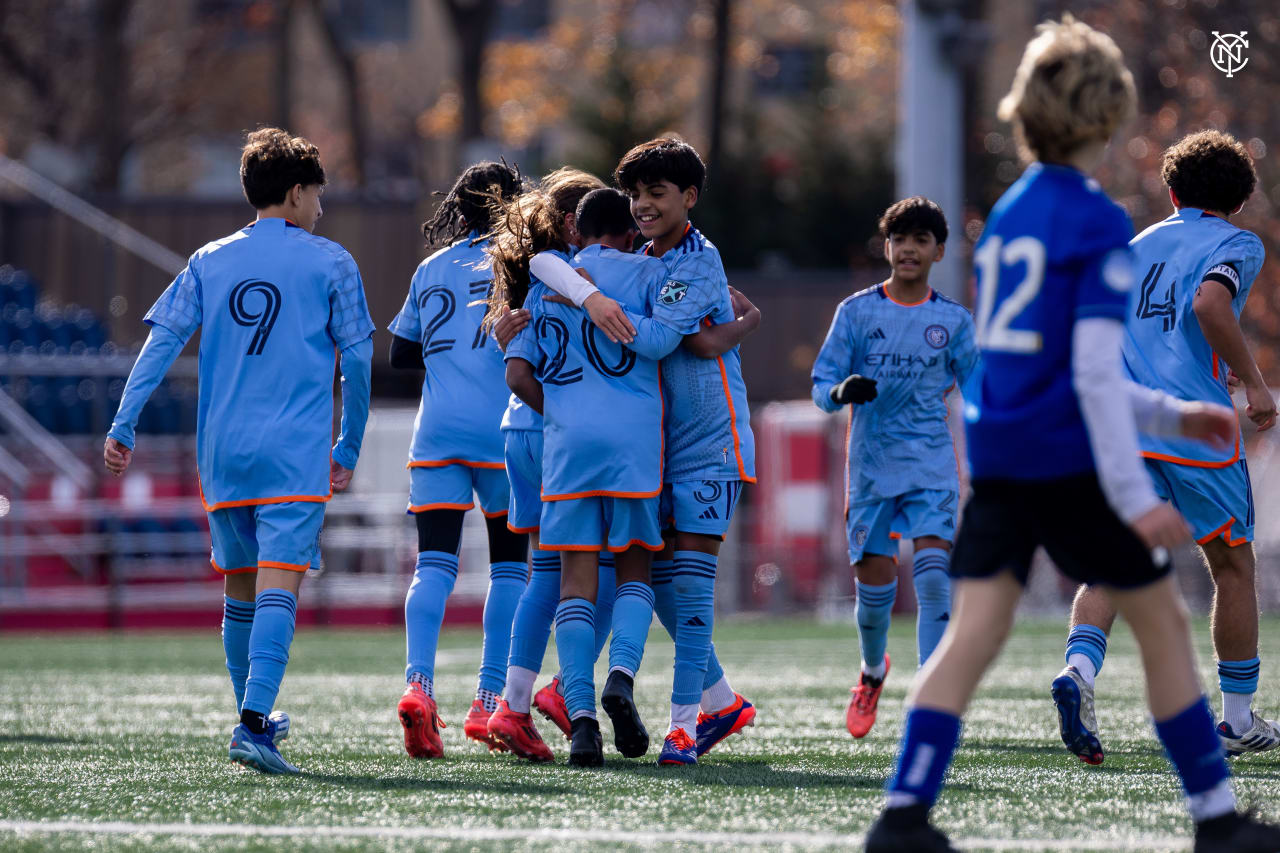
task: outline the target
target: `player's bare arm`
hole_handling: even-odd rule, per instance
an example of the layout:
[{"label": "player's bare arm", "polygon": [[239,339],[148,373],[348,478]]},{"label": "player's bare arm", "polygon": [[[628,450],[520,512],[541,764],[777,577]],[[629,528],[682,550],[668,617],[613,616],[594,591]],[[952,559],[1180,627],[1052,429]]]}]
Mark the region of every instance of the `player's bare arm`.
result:
[{"label": "player's bare arm", "polygon": [[525,308],[513,310],[507,309],[501,316],[493,328],[492,333],[498,344],[500,349],[505,352],[506,348],[519,332],[527,326],[530,320],[530,312]]},{"label": "player's bare arm", "polygon": [[506,363],[506,380],[513,393],[540,415],[543,414],[543,391],[542,386],[535,376],[533,365],[524,359],[512,357]]},{"label": "player's bare arm", "polygon": [[1206,341],[1239,377],[1245,390],[1247,403],[1246,414],[1257,427],[1258,431],[1264,431],[1275,425],[1277,414],[1276,404],[1249,350],[1232,307],[1232,294],[1225,286],[1211,280],[1200,283],[1193,301],[1193,308]]},{"label": "player's bare arm", "polygon": [[706,326],[695,333],[685,337],[684,346],[696,355],[705,358],[715,358],[739,345],[748,336],[759,328],[762,318],[760,310],[739,291],[731,287],[729,289],[732,301],[735,320],[720,325]]}]

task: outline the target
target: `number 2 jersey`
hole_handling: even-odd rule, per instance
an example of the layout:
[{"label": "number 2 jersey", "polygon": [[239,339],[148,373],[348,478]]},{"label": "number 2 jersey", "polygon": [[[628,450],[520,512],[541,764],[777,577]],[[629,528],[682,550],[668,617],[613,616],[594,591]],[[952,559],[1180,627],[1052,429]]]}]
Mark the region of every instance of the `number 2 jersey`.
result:
[{"label": "number 2 jersey", "polygon": [[892,299],[883,283],[849,296],[839,306],[813,368],[813,401],[825,411],[834,412],[842,407],[830,400],[831,389],[853,372],[877,380],[877,399],[850,407],[847,490],[849,503],[890,498],[921,489],[959,489],[956,453],[947,420],[946,394],[958,383],[963,386],[978,361],[972,318],[965,307],[933,290],[921,303],[905,304]]},{"label": "number 2 jersey", "polygon": [[1096,470],[1072,377],[1072,338],[1075,321],[1098,316],[1123,322],[1134,279],[1133,262],[1128,243],[1134,231],[1126,212],[1106,196],[1097,182],[1071,167],[1033,163],[994,206],[974,253],[977,294],[976,327],[982,360],[964,389],[967,446],[972,478],[1055,479]]},{"label": "number 2 jersey", "polygon": [[493,338],[480,328],[491,283],[491,263],[475,233],[425,258],[415,271],[404,306],[388,328],[396,336],[420,342],[425,373],[411,447],[408,467],[436,467],[452,464],[486,468],[504,468],[504,445],[500,427],[508,401],[503,355]]},{"label": "number 2 jersey", "polygon": [[[1257,236],[1201,209],[1185,207],[1148,228],[1132,241],[1138,284],[1130,302],[1123,352],[1128,375],[1135,381],[1184,400],[1208,401],[1231,407],[1231,397],[1226,384],[1227,368],[1205,339],[1192,306],[1196,292],[1207,277],[1218,281],[1207,286],[1225,286],[1232,294],[1232,308],[1238,320],[1264,259],[1264,247]],[[1139,444],[1144,456],[1199,467],[1226,467],[1244,456],[1239,434],[1233,447],[1221,452],[1205,443],[1186,439],[1139,436]]]},{"label": "number 2 jersey", "polygon": [[320,501],[328,499],[333,417],[333,379],[337,352],[367,340],[374,331],[358,269],[348,251],[283,219],[266,218],[201,248],[143,318],[146,323],[164,326],[185,341],[201,327],[198,388],[197,460],[202,497],[207,509],[289,501]]}]

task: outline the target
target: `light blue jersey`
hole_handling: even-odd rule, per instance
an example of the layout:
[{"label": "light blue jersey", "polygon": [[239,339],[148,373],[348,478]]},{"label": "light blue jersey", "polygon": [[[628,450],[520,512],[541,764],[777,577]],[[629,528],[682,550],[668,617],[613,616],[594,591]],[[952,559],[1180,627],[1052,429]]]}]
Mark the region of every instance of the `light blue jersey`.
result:
[{"label": "light blue jersey", "polygon": [[[501,430],[536,430],[541,431],[544,427],[543,417],[518,398],[515,394],[511,394],[501,422]],[[506,350],[505,359],[520,358],[536,366],[541,360],[541,354],[534,336],[521,334],[511,341]],[[547,250],[567,263],[572,264],[572,260],[569,255],[558,250]],[[531,287],[539,281],[531,276]],[[529,307],[527,298],[525,308]]]},{"label": "light blue jersey", "polygon": [[532,315],[530,325],[520,334],[536,340],[542,358],[535,362],[544,393],[543,501],[554,501],[595,496],[634,498],[656,497],[661,492],[664,436],[662,383],[657,361],[681,342],[682,333],[647,318],[667,280],[666,266],[656,259],[623,253],[597,245],[581,251],[575,261],[590,272],[598,288],[640,319],[637,340],[630,348],[610,342],[580,309],[542,300],[549,290],[539,281],[531,289],[526,305]]},{"label": "light blue jersey", "polygon": [[415,271],[404,306],[388,328],[396,336],[420,342],[425,372],[409,457],[409,467],[436,467],[453,464],[484,468],[503,468],[503,444],[500,427],[509,398],[502,351],[480,325],[488,308],[486,301],[491,284],[491,264],[477,232],[425,258]]},{"label": "light blue jersey", "polygon": [[973,479],[1055,479],[1095,471],[1088,435],[1073,385],[1072,338],[1076,320],[1097,317],[1123,321],[1134,280],[1133,260],[1128,244],[1134,230],[1125,211],[1107,197],[1098,183],[1072,167],[1033,163],[994,206],[974,253],[977,290],[976,333],[982,359],[964,391],[967,446]]},{"label": "light blue jersey", "polygon": [[322,501],[328,499],[333,418],[333,378],[336,352],[366,341],[374,331],[359,273],[351,256],[341,246],[278,218],[263,219],[200,249],[145,316],[145,322],[166,327],[184,341],[201,327],[196,461],[206,510],[285,501]]},{"label": "light blue jersey", "polygon": [[[1264,247],[1256,235],[1196,208],[1184,208],[1144,231],[1132,241],[1138,283],[1130,303],[1123,352],[1127,372],[1137,383],[1161,390],[1179,399],[1208,401],[1231,407],[1231,397],[1226,385],[1227,367],[1206,341],[1191,304],[1204,278],[1211,275],[1229,289],[1234,291],[1232,307],[1238,319],[1264,259]],[[1176,438],[1161,438],[1139,435],[1140,449],[1149,458],[1202,467],[1225,467],[1242,459],[1244,451],[1239,436],[1232,449],[1219,451],[1202,442]]]},{"label": "light blue jersey", "polygon": [[829,398],[832,388],[854,372],[877,381],[877,399],[849,407],[851,420],[848,443],[847,496],[850,504],[893,497],[921,489],[958,491],[958,471],[953,440],[948,426],[946,395],[956,384],[964,385],[978,362],[973,323],[967,308],[933,290],[925,300],[910,305],[894,301],[883,283],[850,296],[840,304],[813,368],[812,400],[825,411],[834,412],[842,407]]},{"label": "light blue jersey", "polygon": [[[714,359],[700,358],[682,347],[675,350],[662,363],[668,435],[666,474],[668,482],[740,480],[755,482],[754,438],[750,424],[750,414],[738,346]],[[663,322],[679,322],[677,329],[684,334],[695,334],[702,325],[721,324],[735,320],[726,275],[717,249],[690,224],[682,241],[662,256],[669,276],[658,299],[669,310]],[[651,243],[643,251],[651,252]]]}]

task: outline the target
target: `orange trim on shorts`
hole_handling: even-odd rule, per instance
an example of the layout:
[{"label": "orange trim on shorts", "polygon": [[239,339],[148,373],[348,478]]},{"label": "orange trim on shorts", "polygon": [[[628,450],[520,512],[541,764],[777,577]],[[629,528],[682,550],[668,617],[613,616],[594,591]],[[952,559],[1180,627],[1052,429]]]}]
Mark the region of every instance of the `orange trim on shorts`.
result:
[{"label": "orange trim on shorts", "polygon": [[408,512],[417,513],[431,510],[446,509],[452,509],[466,511],[474,508],[475,504],[474,502],[465,504],[455,503],[436,503],[420,505],[410,505],[407,509]]},{"label": "orange trim on shorts", "polygon": [[249,566],[230,569],[224,569],[217,565],[216,561],[211,558],[210,563],[215,572],[224,575],[251,573],[256,573],[258,570],[258,566]]},{"label": "orange trim on shorts", "polygon": [[598,552],[605,550],[605,546],[601,545],[560,545],[550,544],[540,541],[538,550],[557,551],[587,552],[591,551]]},{"label": "orange trim on shorts", "polygon": [[514,527],[508,522],[507,527],[509,531],[518,534],[528,534],[536,532],[541,528],[537,525],[531,527],[521,528]]},{"label": "orange trim on shorts", "polygon": [[310,564],[295,564],[273,561],[263,561],[259,560],[258,568],[269,568],[285,570],[297,572],[306,572],[310,568]]},{"label": "orange trim on shorts", "polygon": [[505,470],[505,462],[484,462],[461,459],[448,459],[444,460],[427,460],[411,461],[406,464],[406,469],[421,468],[435,468],[456,465],[473,468],[500,470]]},{"label": "orange trim on shorts", "polygon": [[902,307],[910,308],[917,307],[924,304],[929,301],[933,294],[932,288],[930,288],[929,293],[921,300],[915,303],[907,303],[899,301],[892,296],[888,289],[888,281],[886,280],[882,285],[882,292],[891,302]]},{"label": "orange trim on shorts", "polygon": [[296,495],[248,499],[222,502],[211,505],[206,501],[203,491],[203,487],[197,469],[197,480],[199,495],[203,506],[206,512],[238,507],[297,502],[323,503],[329,501],[333,494],[331,485],[328,494],[322,496],[314,495]]},{"label": "orange trim on shorts", "polygon": [[496,518],[508,515],[509,510],[505,509],[491,513],[486,511],[481,508],[482,515],[486,518]]},{"label": "orange trim on shorts", "polygon": [[1236,520],[1234,517],[1230,517],[1227,522],[1222,525],[1209,534],[1196,540],[1198,545],[1204,545],[1216,538],[1221,537],[1228,547],[1237,547],[1248,542],[1247,537],[1241,537],[1233,540],[1230,536],[1231,530]]},{"label": "orange trim on shorts", "polygon": [[548,495],[544,493],[540,496],[543,502],[552,502],[593,497],[607,497],[629,499],[647,499],[659,496],[663,488],[660,484],[657,489],[651,492],[621,492],[606,490],[595,490],[568,494]]},{"label": "orange trim on shorts", "polygon": [[[722,354],[716,358],[722,380],[722,384],[729,412],[731,433],[732,434],[734,451],[738,467],[740,481],[756,484],[757,479],[746,474],[744,461],[741,454],[740,437],[736,425],[736,414],[731,392],[727,379],[727,371]],[[708,326],[712,324],[708,318],[703,321]]]},{"label": "orange trim on shorts", "polygon": [[665,547],[665,543],[656,545],[652,545],[642,540],[637,539],[633,539],[625,545],[620,547],[608,546],[607,550],[612,553],[621,553],[628,550],[633,547],[638,546],[648,551],[655,552],[659,552]]},{"label": "orange trim on shorts", "polygon": [[1239,461],[1241,447],[1240,434],[1238,430],[1234,454],[1230,459],[1220,462],[1213,462],[1189,459],[1170,455],[1144,451],[1139,453],[1144,458],[1193,467],[1215,469],[1228,467]]}]

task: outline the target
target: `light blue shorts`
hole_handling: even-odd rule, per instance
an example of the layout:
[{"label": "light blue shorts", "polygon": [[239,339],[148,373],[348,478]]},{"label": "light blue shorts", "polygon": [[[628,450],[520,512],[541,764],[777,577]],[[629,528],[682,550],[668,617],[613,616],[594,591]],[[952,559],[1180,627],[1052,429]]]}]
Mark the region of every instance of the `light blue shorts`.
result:
[{"label": "light blue shorts", "polygon": [[214,569],[223,574],[256,572],[259,567],[304,571],[313,566],[318,568],[320,555],[319,541],[326,505],[322,502],[291,501],[220,509],[208,513],[212,545],[211,561]]},{"label": "light blue shorts", "polygon": [[849,505],[846,520],[850,564],[858,563],[865,554],[895,556],[899,550],[895,539],[934,536],[950,542],[954,541],[958,499],[957,492],[950,490],[916,490],[892,498]]},{"label": "light blue shorts", "polygon": [[673,529],[677,531],[712,536],[723,540],[727,531],[742,490],[742,481],[695,480],[665,484],[661,495],[660,512],[664,530]]},{"label": "light blue shorts", "polygon": [[497,517],[507,513],[509,491],[506,472],[501,468],[484,468],[455,464],[436,467],[413,467],[409,469],[411,478],[408,512],[413,513],[436,509],[451,509],[468,510],[474,507],[473,493],[478,496],[481,510],[486,517]]},{"label": "light blue shorts", "polygon": [[1232,546],[1252,542],[1254,538],[1254,506],[1249,473],[1245,459],[1223,468],[1208,468],[1184,465],[1161,460],[1145,459],[1157,496],[1170,502],[1186,520],[1197,542],[1202,544],[1219,537]]},{"label": "light blue shorts", "polygon": [[660,551],[663,547],[658,512],[658,498],[589,497],[542,502],[540,549],[545,550],[567,551],[584,550],[603,550],[621,552],[636,544],[652,551]]},{"label": "light blue shorts", "polygon": [[539,430],[504,430],[506,471],[509,482],[509,503],[508,528],[517,533],[532,533],[539,529],[542,510],[541,491],[541,476],[543,449],[543,433]]}]

